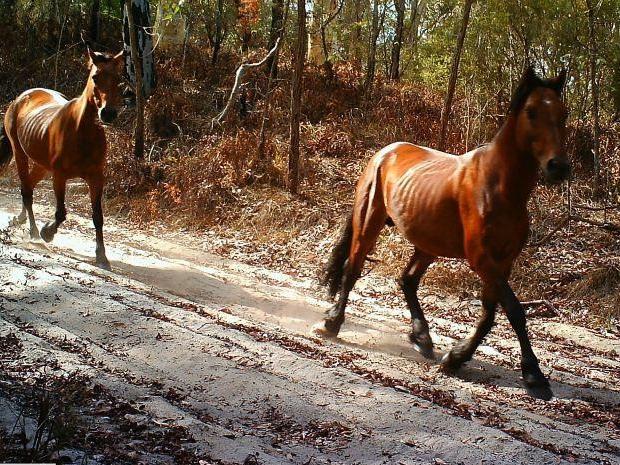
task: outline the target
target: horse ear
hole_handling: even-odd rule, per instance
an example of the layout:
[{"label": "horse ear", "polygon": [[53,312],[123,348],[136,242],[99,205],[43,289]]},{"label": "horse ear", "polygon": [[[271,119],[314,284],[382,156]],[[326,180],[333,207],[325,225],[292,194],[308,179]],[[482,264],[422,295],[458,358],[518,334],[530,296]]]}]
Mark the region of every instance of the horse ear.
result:
[{"label": "horse ear", "polygon": [[566,81],[567,77],[567,72],[566,68],[563,68],[560,73],[557,77],[551,80],[552,86],[555,91],[559,94],[562,94]]},{"label": "horse ear", "polygon": [[80,33],[80,38],[86,49],[86,57],[87,57],[89,61],[89,66],[94,61],[92,56],[92,52],[90,46],[90,42],[87,35],[85,31],[82,30]]},{"label": "horse ear", "polygon": [[107,61],[110,59],[103,53],[97,52],[93,52],[89,47],[88,49],[88,53],[91,60],[93,64],[97,65]]},{"label": "horse ear", "polygon": [[534,87],[540,80],[535,71],[533,65],[529,65],[525,71],[522,79],[522,83],[526,85],[528,87]]},{"label": "horse ear", "polygon": [[124,55],[124,51],[123,50],[118,53],[119,54],[114,55],[113,60],[115,61],[117,68],[119,72],[123,72],[122,71],[125,65]]},{"label": "horse ear", "polygon": [[521,107],[527,97],[530,93],[540,82],[540,80],[536,74],[533,67],[530,64],[526,69],[514,92],[510,103],[508,113],[515,113],[520,110]]}]

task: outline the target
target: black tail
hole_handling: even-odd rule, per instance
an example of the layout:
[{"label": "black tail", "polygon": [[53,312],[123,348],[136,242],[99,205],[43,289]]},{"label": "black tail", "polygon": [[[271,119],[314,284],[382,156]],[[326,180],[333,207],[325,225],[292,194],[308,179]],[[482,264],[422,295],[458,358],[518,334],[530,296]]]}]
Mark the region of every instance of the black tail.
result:
[{"label": "black tail", "polygon": [[0,172],[1,174],[11,161],[13,157],[13,153],[11,145],[3,125],[0,124]]},{"label": "black tail", "polygon": [[352,240],[353,230],[352,213],[347,219],[341,230],[341,234],[333,249],[329,260],[324,270],[324,274],[321,281],[321,284],[328,287],[328,293],[330,297],[334,298],[338,292],[341,284],[344,273],[345,264],[348,258]]}]

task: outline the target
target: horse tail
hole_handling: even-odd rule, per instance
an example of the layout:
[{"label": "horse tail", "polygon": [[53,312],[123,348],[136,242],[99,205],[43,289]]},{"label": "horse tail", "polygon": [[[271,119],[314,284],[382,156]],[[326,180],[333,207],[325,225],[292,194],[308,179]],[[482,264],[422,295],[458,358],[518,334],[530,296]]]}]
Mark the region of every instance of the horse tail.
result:
[{"label": "horse tail", "polygon": [[12,149],[11,144],[5,130],[4,125],[0,124],[0,174],[4,171],[11,161],[13,157],[13,153]]},{"label": "horse tail", "polygon": [[345,223],[341,229],[340,236],[333,248],[329,261],[324,269],[324,273],[321,280],[321,284],[328,287],[328,293],[331,298],[334,298],[338,292],[343,278],[345,268],[345,264],[348,258],[352,241],[353,231],[353,214],[351,213],[348,217]]}]

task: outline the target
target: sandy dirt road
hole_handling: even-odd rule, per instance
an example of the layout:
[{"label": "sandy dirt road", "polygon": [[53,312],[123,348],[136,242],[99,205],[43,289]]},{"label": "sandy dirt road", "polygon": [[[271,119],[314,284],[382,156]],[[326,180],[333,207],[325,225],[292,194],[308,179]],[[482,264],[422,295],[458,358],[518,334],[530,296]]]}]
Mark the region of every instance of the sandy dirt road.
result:
[{"label": "sandy dirt road", "polygon": [[[9,242],[0,246],[0,337],[13,332],[24,346],[20,361],[50,359],[62,370],[79,369],[115,395],[136,405],[147,428],[181,424],[195,440],[184,446],[219,462],[241,464],[252,453],[260,464],[620,464],[620,341],[552,318],[530,319],[532,338],[544,372],[549,375],[555,396],[549,403],[528,397],[520,382],[518,345],[503,315],[475,357],[457,377],[446,377],[412,350],[407,340],[407,312],[392,283],[369,274],[357,286],[340,339],[320,341],[309,331],[329,305],[314,282],[208,254],[180,236],[155,235],[126,227],[107,217],[105,229],[112,273],[93,267],[94,244],[91,220],[73,214],[50,246],[26,239],[25,229],[10,229]],[[432,335],[441,353],[470,331],[479,303],[423,291],[423,303],[428,309]],[[19,210],[19,200],[14,190],[1,192],[0,229]],[[52,208],[40,200],[35,209],[40,225],[54,214]],[[167,463],[165,457],[144,450],[138,454],[143,463]]]}]

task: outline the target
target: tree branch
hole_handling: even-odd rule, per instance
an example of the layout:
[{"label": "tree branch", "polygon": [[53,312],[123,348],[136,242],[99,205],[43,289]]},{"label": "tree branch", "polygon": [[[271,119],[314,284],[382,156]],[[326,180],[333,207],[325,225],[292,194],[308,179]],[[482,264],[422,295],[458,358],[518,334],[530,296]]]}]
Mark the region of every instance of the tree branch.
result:
[{"label": "tree branch", "polygon": [[246,73],[249,69],[259,67],[266,63],[277,51],[281,42],[281,38],[278,38],[272,49],[269,52],[261,61],[254,63],[247,63],[241,64],[237,70],[234,84],[225,107],[219,115],[212,120],[211,125],[211,129],[222,124],[234,104],[235,99],[239,93],[243,78]]},{"label": "tree branch", "polygon": [[[538,307],[530,310],[526,310],[526,315],[534,317],[553,317],[558,316],[559,313],[556,307],[549,301],[545,299],[539,300],[525,301],[520,303],[525,307]],[[546,307],[547,311],[541,310],[540,306]]]}]

